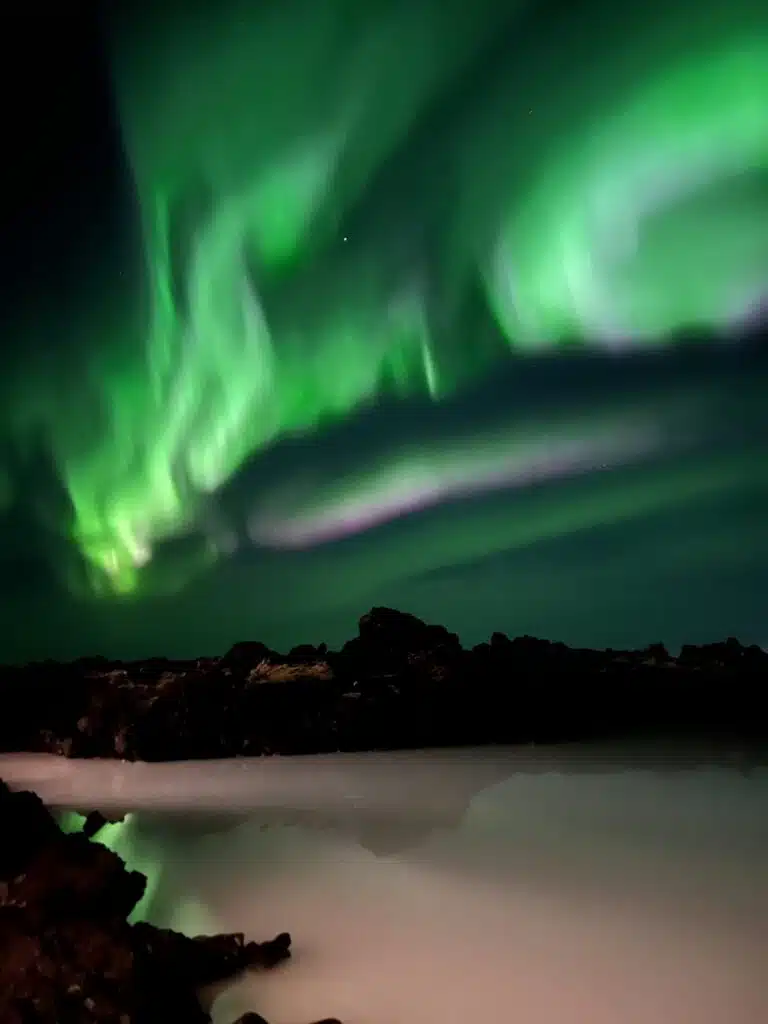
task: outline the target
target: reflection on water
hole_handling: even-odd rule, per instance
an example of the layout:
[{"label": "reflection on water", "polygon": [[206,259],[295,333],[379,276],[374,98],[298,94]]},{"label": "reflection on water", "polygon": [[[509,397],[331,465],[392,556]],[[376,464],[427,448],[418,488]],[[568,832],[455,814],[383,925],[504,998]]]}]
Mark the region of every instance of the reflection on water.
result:
[{"label": "reflection on water", "polygon": [[226,1022],[252,1006],[276,1024],[291,1024],[333,1014],[356,1024],[443,1024],[471,1019],[490,1024],[757,1024],[768,1019],[768,884],[768,770],[725,751],[692,753],[687,757],[591,748],[578,751],[532,750],[355,756],[168,766],[97,764],[18,758],[0,763],[0,775],[31,785],[59,806],[115,808],[119,803],[136,810],[124,825],[111,828],[107,840],[135,866],[151,871],[156,882],[145,911],[153,921],[187,930],[242,930],[260,939],[286,929],[294,935],[295,959],[284,971],[244,979],[221,996],[213,1007],[216,1020]]}]

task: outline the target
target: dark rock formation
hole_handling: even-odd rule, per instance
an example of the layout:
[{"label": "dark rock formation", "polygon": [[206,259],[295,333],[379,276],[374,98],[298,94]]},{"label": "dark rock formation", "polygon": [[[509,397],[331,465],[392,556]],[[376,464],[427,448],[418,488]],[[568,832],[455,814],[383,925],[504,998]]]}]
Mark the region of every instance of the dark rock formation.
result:
[{"label": "dark rock formation", "polygon": [[[466,651],[452,632],[390,609],[376,608],[361,619],[358,635],[337,652],[303,645],[283,657],[257,642],[239,643],[225,655],[185,662],[156,658],[136,663],[117,663],[101,658],[0,669],[0,751],[52,752],[75,757],[110,757],[147,761],[238,756],[622,738],[642,734],[765,739],[768,654],[732,640],[699,648],[687,647],[675,658],[659,643],[641,651],[589,651],[527,637],[512,640],[496,632],[487,643]],[[196,996],[199,990],[252,967],[270,967],[289,956],[289,935],[265,943],[246,942],[241,934],[194,938],[127,921],[143,893],[146,879],[92,839],[108,821],[100,812],[89,814],[82,834],[64,835],[35,795],[12,792],[0,785],[0,1024],[113,1024],[159,1024],[209,1021]],[[257,1013],[241,1017],[241,1024],[264,1024]]]},{"label": "dark rock formation", "polygon": [[[0,988],[0,1023],[5,1024],[195,1024],[211,1021],[198,1000],[198,991],[251,968],[271,968],[290,956],[290,936],[284,933],[265,943],[246,942],[240,934],[192,938],[145,924],[130,925],[126,919],[143,895],[146,879],[138,872],[128,872],[118,856],[82,834],[64,835],[37,797],[29,793],[13,793],[0,781]],[[263,1021],[257,1014],[246,1014],[240,1021]]]},{"label": "dark rock formation", "polygon": [[512,743],[616,739],[641,733],[765,737],[768,655],[757,646],[745,647],[733,639],[699,648],[687,647],[675,658],[659,643],[640,651],[584,651],[526,636],[512,640],[496,632],[489,642],[465,651],[454,633],[391,609],[375,608],[360,620],[358,635],[337,652],[303,645],[282,656],[258,642],[238,643],[226,655],[187,662],[156,658],[134,663],[118,663],[95,657],[68,664],[44,663],[0,670],[0,751],[54,752],[73,757],[109,757],[148,761]]}]

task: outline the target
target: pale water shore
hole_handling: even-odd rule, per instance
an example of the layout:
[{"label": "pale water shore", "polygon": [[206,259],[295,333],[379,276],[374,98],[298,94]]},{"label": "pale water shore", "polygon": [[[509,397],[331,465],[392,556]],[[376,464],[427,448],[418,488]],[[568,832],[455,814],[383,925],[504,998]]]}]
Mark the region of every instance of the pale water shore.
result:
[{"label": "pale water shore", "polygon": [[764,978],[768,938],[768,774],[761,751],[726,745],[695,746],[663,741],[654,744],[507,748],[152,765],[19,756],[0,758],[0,774],[13,786],[35,789],[51,806],[132,811],[126,823],[105,829],[107,842],[154,882],[145,910],[151,920],[192,932],[242,929],[257,939],[288,929],[294,936],[295,960],[279,973],[248,978],[224,993],[214,1005],[215,1019],[225,1022],[254,1005],[274,1024],[291,1024],[326,1014],[365,1024],[443,1024],[468,1020],[550,1024],[753,1024],[768,1019],[768,989]]}]

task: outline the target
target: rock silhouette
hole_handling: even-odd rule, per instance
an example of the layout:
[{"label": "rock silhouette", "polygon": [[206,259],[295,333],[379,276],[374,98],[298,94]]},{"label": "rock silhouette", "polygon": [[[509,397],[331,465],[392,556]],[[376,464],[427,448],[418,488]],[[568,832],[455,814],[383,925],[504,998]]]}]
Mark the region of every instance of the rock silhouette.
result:
[{"label": "rock silhouette", "polygon": [[527,636],[512,639],[495,632],[489,642],[466,650],[454,633],[393,609],[375,608],[361,618],[357,635],[336,652],[304,645],[284,656],[257,642],[239,643],[223,656],[180,661],[158,658],[122,663],[95,657],[65,664],[49,662],[0,669],[0,751],[53,752],[71,757],[158,761],[532,742],[561,742],[632,736],[642,733],[765,736],[768,654],[756,646],[744,647],[735,639],[699,647],[686,646],[675,658],[658,642],[640,651],[584,650]]},{"label": "rock silhouette", "polygon": [[[4,832],[0,851],[0,1021],[4,1024],[105,1024],[206,1024],[211,1019],[198,1002],[198,991],[249,969],[274,967],[289,957],[291,938],[286,932],[265,943],[247,942],[241,934],[190,937],[146,924],[129,924],[127,919],[145,891],[146,877],[127,869],[119,857],[83,834],[64,834],[35,794],[12,792],[0,781],[0,820]],[[263,1019],[247,1013],[241,1021]]]}]

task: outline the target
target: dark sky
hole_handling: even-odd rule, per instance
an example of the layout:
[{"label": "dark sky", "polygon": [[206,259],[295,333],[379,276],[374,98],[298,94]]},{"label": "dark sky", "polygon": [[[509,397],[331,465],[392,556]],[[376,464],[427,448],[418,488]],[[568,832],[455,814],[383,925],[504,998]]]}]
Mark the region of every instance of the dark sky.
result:
[{"label": "dark sky", "polygon": [[[187,24],[202,24],[181,2],[159,23],[138,7],[116,25],[90,7],[42,18],[35,13],[6,15],[0,33],[6,181],[2,196],[2,400],[0,423],[0,659],[212,654],[245,637],[283,648],[299,642],[342,643],[371,604],[391,604],[456,629],[471,644],[498,628],[586,645],[638,646],[661,639],[672,646],[733,636],[766,644],[768,353],[760,335],[731,330],[725,339],[682,331],[673,344],[648,345],[648,339],[617,349],[587,336],[568,346],[547,336],[539,355],[508,343],[483,290],[482,275],[468,271],[503,214],[486,160],[476,196],[456,202],[463,185],[457,171],[449,194],[445,168],[469,167],[484,145],[479,122],[504,107],[503,72],[536,21],[517,29],[510,13],[501,43],[496,32],[479,38],[470,57],[445,76],[392,144],[376,152],[388,124],[371,112],[364,139],[338,165],[333,213],[319,209],[305,252],[295,266],[248,265],[270,314],[288,337],[298,322],[308,341],[276,341],[280,406],[294,419],[277,436],[252,445],[212,494],[192,494],[184,477],[185,521],[155,532],[152,557],[129,594],[95,593],[72,495],[78,470],[99,445],[104,451],[99,478],[88,472],[87,498],[107,500],[122,487],[140,448],[163,454],[176,474],[192,431],[173,452],[161,445],[169,411],[182,392],[168,392],[162,414],[142,415],[138,397],[128,424],[119,419],[125,396],[146,392],[147,362],[144,341],[153,292],[141,267],[141,174],[179,178],[196,148],[215,155],[215,146],[233,145],[259,100],[236,107],[222,98],[211,117],[208,149],[169,118],[218,94],[214,78],[228,64],[200,61],[175,79],[172,68],[184,65]],[[430,399],[410,369],[407,388],[383,387],[340,414],[322,410],[318,396],[345,370],[336,350],[311,333],[316,321],[380,303],[372,320],[362,320],[367,349],[348,351],[349,367],[379,359],[382,344],[371,339],[403,274],[420,295],[437,365],[451,386]],[[170,350],[179,381],[190,363],[206,428],[193,437],[198,449],[214,436],[218,419],[232,403],[225,379],[217,406],[212,379],[193,375],[226,348],[226,375],[248,379],[254,365],[231,356],[226,338],[203,334]],[[307,123],[321,119],[297,83],[278,131],[264,132],[247,173],[257,176],[265,151],[301,139]],[[215,210],[215,189],[182,190],[180,222],[196,227]],[[183,306],[185,262],[196,234],[174,229],[179,318],[193,314]],[[296,51],[267,81],[286,80],[312,61],[296,21]],[[456,208],[486,211],[482,230],[466,245]],[[277,174],[271,205],[290,204],[291,167]],[[520,180],[535,180],[525,150],[503,157]],[[389,3],[370,4],[375,57]],[[364,51],[352,28],[328,50],[349,56]],[[270,4],[257,5],[260,15],[274,20],[277,41],[291,28]],[[566,53],[573,25],[564,24],[557,45]],[[140,487],[129,491],[134,512],[147,495]],[[187,91],[184,103],[168,98],[181,81]]]}]

